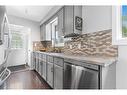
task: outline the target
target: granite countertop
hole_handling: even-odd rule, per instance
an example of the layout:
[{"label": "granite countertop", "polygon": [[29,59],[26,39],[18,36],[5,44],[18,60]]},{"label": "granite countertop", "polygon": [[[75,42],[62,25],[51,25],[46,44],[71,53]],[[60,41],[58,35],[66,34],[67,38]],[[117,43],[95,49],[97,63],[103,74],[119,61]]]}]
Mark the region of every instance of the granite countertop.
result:
[{"label": "granite countertop", "polygon": [[53,57],[58,57],[62,58],[71,59],[82,62],[86,62],[90,64],[99,65],[105,67],[117,62],[117,57],[108,57],[94,56],[79,56],[71,55],[67,55],[63,53],[52,53],[44,52],[36,51],[34,52],[42,53],[48,55],[55,56]]}]

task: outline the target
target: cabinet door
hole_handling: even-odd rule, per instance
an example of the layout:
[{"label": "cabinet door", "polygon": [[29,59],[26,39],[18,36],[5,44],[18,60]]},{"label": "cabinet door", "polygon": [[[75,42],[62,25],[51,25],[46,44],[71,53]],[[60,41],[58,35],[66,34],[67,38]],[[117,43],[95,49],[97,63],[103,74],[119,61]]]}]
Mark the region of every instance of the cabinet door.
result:
[{"label": "cabinet door", "polygon": [[36,69],[36,58],[34,56],[33,68],[35,71]]},{"label": "cabinet door", "polygon": [[58,10],[57,16],[58,20],[57,18],[56,22],[54,22],[54,23],[58,22],[56,26],[55,37],[55,46],[58,47],[64,46],[64,33],[65,35],[64,30],[64,25],[62,24],[64,24],[63,20],[64,14],[63,16],[64,12],[63,14],[63,7],[59,12]]},{"label": "cabinet door", "polygon": [[37,68],[36,69],[39,74],[39,59],[37,58],[36,64]]},{"label": "cabinet door", "polygon": [[47,23],[45,27],[46,27],[46,34],[45,37],[46,35],[46,40],[49,41],[51,41],[51,26],[50,22],[48,23]]},{"label": "cabinet door", "polygon": [[57,66],[59,65],[54,65],[54,88],[57,89],[62,89],[63,87],[63,67]]},{"label": "cabinet door", "polygon": [[65,35],[72,33],[73,33],[73,6],[65,6],[64,9],[64,27]]},{"label": "cabinet door", "polygon": [[46,29],[45,24],[42,24],[40,27],[40,38],[42,41],[46,40],[46,35],[45,37],[46,33]]},{"label": "cabinet door", "polygon": [[39,60],[39,73],[41,76],[41,73],[42,61]]},{"label": "cabinet door", "polygon": [[41,68],[40,66],[41,70],[41,72],[40,70],[42,78],[43,76],[43,62],[42,60],[40,64]]},{"label": "cabinet door", "polygon": [[32,55],[32,69],[35,69],[35,66],[36,60],[33,52]]},{"label": "cabinet door", "polygon": [[58,34],[59,36],[63,36],[64,32],[64,30],[63,27],[64,29],[63,23],[64,25],[63,19],[64,13],[63,12],[63,8],[58,12],[57,16],[58,14]]},{"label": "cabinet door", "polygon": [[53,63],[47,63],[47,82],[53,89]]},{"label": "cabinet door", "polygon": [[43,71],[42,75],[45,80],[47,79],[46,76],[47,76],[47,72],[46,71],[47,67],[46,64],[47,66],[46,62],[43,61]]}]

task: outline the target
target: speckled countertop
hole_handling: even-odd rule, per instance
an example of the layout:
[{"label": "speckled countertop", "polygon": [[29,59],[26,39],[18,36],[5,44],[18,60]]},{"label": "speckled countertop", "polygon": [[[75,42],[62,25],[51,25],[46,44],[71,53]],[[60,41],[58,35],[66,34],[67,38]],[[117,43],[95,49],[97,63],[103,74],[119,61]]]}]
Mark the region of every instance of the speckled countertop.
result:
[{"label": "speckled countertop", "polygon": [[92,56],[79,56],[71,55],[67,55],[63,53],[50,53],[46,52],[34,51],[36,52],[48,55],[56,57],[58,57],[66,59],[71,59],[82,62],[86,62],[90,64],[99,65],[103,66],[104,67],[105,67],[117,62],[117,58],[115,57],[106,57]]}]

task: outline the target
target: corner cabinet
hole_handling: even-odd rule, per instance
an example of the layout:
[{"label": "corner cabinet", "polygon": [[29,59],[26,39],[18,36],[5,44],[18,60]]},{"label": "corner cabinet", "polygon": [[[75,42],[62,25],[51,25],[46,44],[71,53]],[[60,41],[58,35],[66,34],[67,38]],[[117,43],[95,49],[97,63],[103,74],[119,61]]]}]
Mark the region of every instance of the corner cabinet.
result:
[{"label": "corner cabinet", "polygon": [[75,22],[76,15],[78,17],[82,17],[82,6],[64,6],[64,25],[65,35],[66,35],[70,34],[74,32],[75,33],[81,34],[81,30],[77,30],[75,27],[76,21]]}]

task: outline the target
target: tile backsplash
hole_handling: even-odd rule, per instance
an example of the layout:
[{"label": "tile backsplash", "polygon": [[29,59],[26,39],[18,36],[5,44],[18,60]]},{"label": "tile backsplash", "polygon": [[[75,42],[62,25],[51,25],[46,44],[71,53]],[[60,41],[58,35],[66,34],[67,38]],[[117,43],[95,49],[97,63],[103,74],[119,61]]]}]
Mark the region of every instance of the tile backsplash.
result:
[{"label": "tile backsplash", "polygon": [[73,38],[69,41],[67,41],[65,42],[64,51],[65,54],[74,55],[84,55],[88,56],[86,55],[95,56],[100,56],[113,57],[117,57],[118,55],[118,47],[113,45],[112,44],[112,30],[110,29],[108,30],[100,31],[92,33],[84,34],[79,37]]},{"label": "tile backsplash", "polygon": [[33,44],[33,50],[35,51],[44,50],[42,51],[47,51],[51,50],[51,44],[52,46],[51,41],[34,41]]}]

